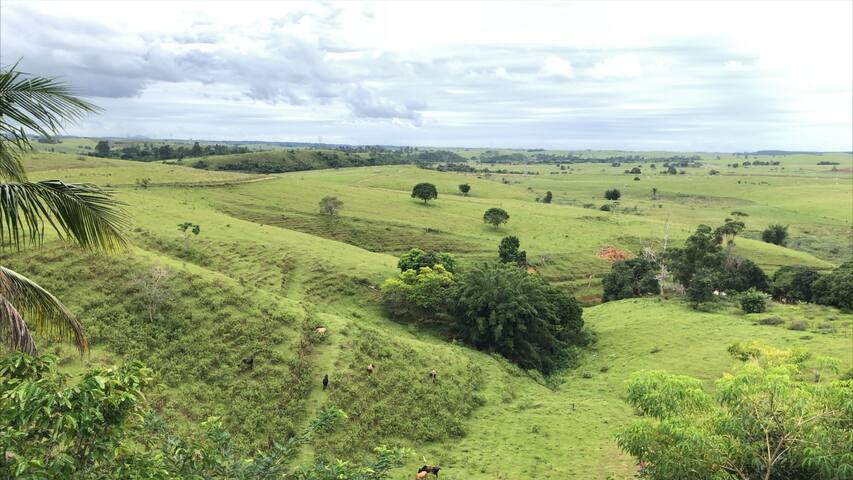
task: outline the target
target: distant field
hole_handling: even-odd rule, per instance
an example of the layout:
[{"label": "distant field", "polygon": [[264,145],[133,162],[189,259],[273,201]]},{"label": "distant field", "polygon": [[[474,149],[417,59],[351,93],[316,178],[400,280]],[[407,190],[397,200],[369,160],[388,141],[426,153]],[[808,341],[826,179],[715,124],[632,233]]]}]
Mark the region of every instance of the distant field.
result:
[{"label": "distant field", "polygon": [[[678,245],[700,223],[719,225],[736,210],[745,213],[746,232],[735,240],[735,251],[771,271],[782,265],[803,264],[827,270],[852,257],[851,226],[853,219],[853,158],[846,154],[776,156],[777,167],[726,167],[740,158],[701,153],[705,165],[680,175],[661,175],[642,163],[638,182],[622,171],[634,165],[575,164],[565,173],[553,165],[472,165],[480,168],[532,171],[539,175],[460,174],[421,169],[414,166],[379,166],[260,175],[41,152],[26,159],[31,178],[91,182],[114,188],[132,216],[132,251],[116,257],[93,256],[49,241],[43,250],[4,254],[3,261],[52,290],[78,314],[93,338],[94,353],[82,360],[59,346],[65,369],[74,373],[87,364],[111,364],[139,357],[158,371],[163,388],[151,396],[160,411],[185,427],[210,415],[225,415],[241,449],[284,438],[325,402],[335,401],[351,415],[347,425],[302,455],[361,457],[370,446],[382,443],[408,445],[417,452],[397,478],[406,478],[423,461],[442,464],[441,479],[548,479],[631,478],[636,468],[616,447],[611,435],[634,416],[622,399],[625,379],[637,369],[656,368],[699,377],[708,383],[738,364],[725,353],[729,343],[757,338],[777,347],[800,348],[841,359],[843,371],[853,367],[853,315],[814,305],[774,306],[764,315],[745,315],[729,304],[704,312],[694,312],[677,299],[634,299],[588,307],[583,316],[600,338],[577,369],[557,375],[552,389],[499,359],[436,336],[428,327],[403,324],[378,309],[376,285],[396,272],[397,254],[415,246],[451,251],[465,264],[495,257],[501,237],[515,234],[541,274],[592,306],[601,295],[600,278],[611,265],[595,256],[599,249],[613,245],[635,254],[643,246],[659,246],[666,231],[671,245]],[[139,278],[154,263],[172,270],[171,285],[180,296],[153,321],[140,313]],[[767,244],[757,239],[768,223],[790,224],[791,238],[787,248]],[[410,197],[411,186],[423,180],[436,184],[440,197],[426,206]],[[497,230],[482,223],[482,212],[496,205],[509,211],[510,222]],[[328,194],[345,202],[338,218],[321,217],[317,202]],[[618,187],[623,195],[613,213],[600,211],[604,190]],[[240,357],[255,352],[257,369],[246,374],[237,368]],[[199,224],[201,233],[186,240],[176,226],[187,221]],[[766,315],[783,318],[783,326],[757,325]],[[423,382],[432,367],[439,371],[439,387]],[[332,390],[323,393],[318,379],[329,372]],[[792,320],[806,320],[807,331],[787,330]],[[311,336],[317,325],[329,328],[326,338]],[[370,379],[363,374],[367,361],[378,365]],[[554,193],[551,205],[535,202],[548,191]],[[457,191],[460,182],[473,187],[466,198]],[[149,188],[136,187],[136,179],[150,178]],[[817,161],[839,161],[835,172]],[[459,150],[460,155],[474,156],[479,151]]]}]

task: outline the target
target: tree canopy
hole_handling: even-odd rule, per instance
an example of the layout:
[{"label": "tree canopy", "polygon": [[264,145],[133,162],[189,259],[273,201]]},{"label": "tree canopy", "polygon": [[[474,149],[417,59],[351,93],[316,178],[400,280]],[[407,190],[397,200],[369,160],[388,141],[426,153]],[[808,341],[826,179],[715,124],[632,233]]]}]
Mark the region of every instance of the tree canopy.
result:
[{"label": "tree canopy", "polygon": [[437,198],[438,194],[436,186],[430,183],[419,183],[413,187],[411,195],[412,198],[417,198],[421,200],[426,204],[427,204],[429,200]]},{"label": "tree canopy", "polygon": [[494,207],[485,211],[483,218],[484,223],[489,223],[496,229],[502,224],[507,222],[509,219],[509,214],[504,210],[500,208]]}]

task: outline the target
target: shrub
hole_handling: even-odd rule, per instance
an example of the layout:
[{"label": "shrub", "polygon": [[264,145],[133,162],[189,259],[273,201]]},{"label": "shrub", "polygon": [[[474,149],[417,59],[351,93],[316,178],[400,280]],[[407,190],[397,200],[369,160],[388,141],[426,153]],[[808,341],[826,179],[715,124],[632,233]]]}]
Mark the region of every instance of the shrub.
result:
[{"label": "shrub", "polygon": [[746,313],[761,313],[767,310],[767,297],[764,293],[759,292],[754,289],[751,289],[745,292],[740,295],[739,302],[742,310]]},{"label": "shrub", "polygon": [[771,293],[774,298],[791,302],[808,302],[813,300],[813,285],[820,278],[820,274],[813,268],[804,266],[783,266],[773,274]]},{"label": "shrub", "polygon": [[454,283],[453,274],[447,271],[440,263],[431,267],[422,267],[417,271],[410,269],[403,272],[396,278],[388,278],[380,287],[383,305],[395,314],[414,320],[438,314],[446,310],[446,303]]},{"label": "shrub", "polygon": [[775,316],[771,317],[767,317],[759,320],[758,323],[762,325],[779,325],[784,323],[784,321],[781,317]]},{"label": "shrub", "polygon": [[605,191],[605,195],[604,195],[607,200],[616,201],[617,199],[618,201],[621,196],[621,192],[617,189],[610,189]]},{"label": "shrub", "polygon": [[732,255],[724,255],[721,267],[718,270],[715,281],[715,287],[721,290],[742,292],[752,289],[763,291],[768,290],[770,281],[764,271],[756,264],[749,260]]},{"label": "shrub", "polygon": [[806,321],[802,320],[794,320],[789,323],[787,328],[790,330],[797,331],[804,331],[808,329],[808,324]]},{"label": "shrub", "polygon": [[467,196],[470,191],[471,188],[469,184],[465,183],[466,184],[460,184],[458,187],[463,196]]},{"label": "shrub", "polygon": [[687,297],[694,309],[702,303],[710,301],[714,298],[713,293],[712,272],[705,270],[703,270],[696,273],[691,280],[690,284],[685,291]]},{"label": "shrub", "polygon": [[599,209],[601,211],[611,212],[611,206],[608,204],[603,204]]},{"label": "shrub", "polygon": [[343,201],[339,200],[333,196],[324,196],[319,203],[320,208],[322,213],[326,215],[332,216],[336,215],[338,211],[343,205]]},{"label": "shrub", "polygon": [[430,251],[425,251],[418,248],[413,248],[401,256],[398,262],[398,267],[402,272],[409,270],[419,271],[423,267],[432,267],[440,263],[448,272],[455,273],[456,262],[453,256],[449,253]]},{"label": "shrub", "polygon": [[788,226],[779,224],[771,224],[762,233],[762,240],[765,242],[777,245],[784,245],[788,235]]},{"label": "shrub", "polygon": [[542,200],[542,203],[546,203],[547,204],[551,203],[553,196],[551,191],[547,191],[545,195]]}]

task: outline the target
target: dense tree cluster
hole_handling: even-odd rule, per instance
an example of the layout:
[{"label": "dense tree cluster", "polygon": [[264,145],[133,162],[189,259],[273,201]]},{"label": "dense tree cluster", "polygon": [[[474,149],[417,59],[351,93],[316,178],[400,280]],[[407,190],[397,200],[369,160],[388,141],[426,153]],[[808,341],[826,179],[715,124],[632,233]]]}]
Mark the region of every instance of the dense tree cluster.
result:
[{"label": "dense tree cluster", "polygon": [[609,273],[602,279],[604,302],[659,293],[660,287],[657,277],[658,267],[653,263],[641,257],[614,263]]},{"label": "dense tree cluster", "polygon": [[431,267],[440,264],[449,272],[454,272],[456,267],[456,262],[453,256],[448,253],[431,251],[427,251],[417,248],[413,248],[401,256],[398,262],[398,268],[403,272],[410,270],[418,271],[424,267]]}]

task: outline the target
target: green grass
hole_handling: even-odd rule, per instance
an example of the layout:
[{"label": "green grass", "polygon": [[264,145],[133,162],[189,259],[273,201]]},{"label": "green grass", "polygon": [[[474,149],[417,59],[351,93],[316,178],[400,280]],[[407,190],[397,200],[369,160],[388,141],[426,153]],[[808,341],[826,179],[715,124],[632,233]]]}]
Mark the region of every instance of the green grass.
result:
[{"label": "green grass", "polygon": [[[495,257],[501,236],[517,235],[541,274],[591,304],[600,296],[600,279],[610,264],[595,257],[600,248],[613,245],[635,253],[644,246],[658,245],[668,230],[670,245],[679,245],[698,223],[719,224],[735,210],[746,212],[747,232],[736,240],[735,251],[771,271],[785,264],[804,264],[827,270],[851,256],[850,227],[853,214],[852,174],[814,165],[820,159],[838,159],[849,170],[849,154],[778,156],[784,167],[725,168],[734,158],[703,154],[723,175],[708,177],[708,166],[675,176],[655,175],[644,165],[640,181],[607,164],[577,164],[566,174],[549,175],[556,167],[539,165],[507,168],[537,171],[539,176],[442,173],[404,165],[299,172],[267,176],[195,169],[184,166],[39,153],[27,159],[30,177],[112,185],[133,218],[131,252],[113,257],[95,256],[47,239],[44,249],[2,253],[2,261],[57,293],[84,322],[94,346],[92,355],[79,360],[69,348],[45,346],[60,353],[66,370],[77,373],[85,366],[139,358],[158,370],[163,387],[150,395],[154,406],[185,429],[209,415],[222,415],[244,449],[286,437],[324,403],[333,402],[348,412],[348,422],[302,455],[360,457],[372,446],[383,443],[411,446],[418,453],[398,475],[407,479],[423,462],[442,464],[442,479],[574,478],[629,478],[635,467],[615,446],[611,435],[634,417],[622,398],[626,378],[637,369],[656,368],[700,377],[708,384],[738,364],[725,353],[729,342],[759,339],[778,347],[797,347],[838,358],[850,369],[853,315],[813,305],[773,305],[767,314],[744,315],[732,304],[720,304],[712,312],[695,312],[676,299],[629,300],[586,308],[583,318],[598,333],[599,343],[584,355],[580,366],[544,382],[499,359],[439,337],[434,331],[390,319],[378,306],[377,283],[396,273],[397,254],[414,246],[451,251],[465,264]],[[173,298],[152,322],[145,313],[143,296],[134,282],[155,263],[170,268]],[[787,248],[755,240],[768,223],[791,224],[792,237]],[[440,198],[426,206],[410,197],[411,186],[420,181],[436,183]],[[481,221],[484,210],[497,206],[509,211],[510,223],[496,230]],[[321,217],[317,203],[327,194],[345,201],[339,217]],[[618,188],[624,193],[614,214],[598,211],[607,188]],[[201,225],[201,234],[186,240],[176,226],[186,220]],[[256,353],[254,371],[239,370],[240,358]],[[550,206],[533,201],[548,189],[555,195]],[[761,325],[758,320],[772,316],[783,318],[781,325]],[[328,391],[321,390],[320,379],[328,372],[333,383]],[[457,193],[460,182],[473,186],[467,198]],[[135,188],[136,178],[151,178],[150,188]],[[806,332],[787,329],[795,321],[806,321]],[[433,386],[426,374],[435,367],[440,381]],[[649,198],[652,185],[660,189],[660,199]],[[377,365],[373,376],[364,371],[369,361]],[[328,328],[326,336],[313,333],[319,325]]]}]

